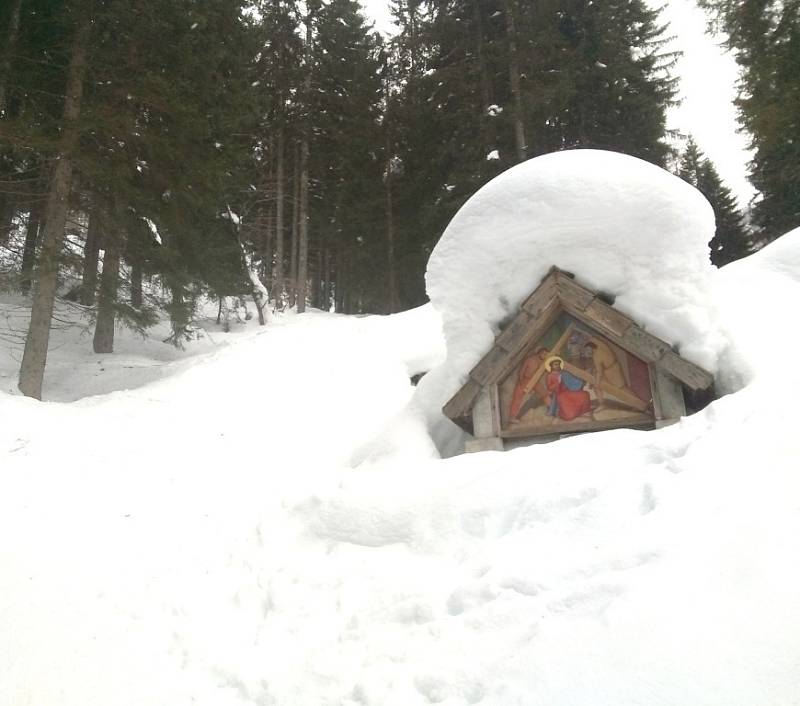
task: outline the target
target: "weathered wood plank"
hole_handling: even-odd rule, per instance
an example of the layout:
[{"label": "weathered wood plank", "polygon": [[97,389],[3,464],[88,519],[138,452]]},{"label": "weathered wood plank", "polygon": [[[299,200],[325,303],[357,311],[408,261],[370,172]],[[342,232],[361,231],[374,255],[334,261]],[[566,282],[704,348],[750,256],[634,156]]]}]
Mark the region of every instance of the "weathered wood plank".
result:
[{"label": "weathered wood plank", "polygon": [[595,294],[575,282],[570,278],[562,273],[560,273],[557,279],[557,293],[560,300],[566,305],[578,311],[584,311],[595,298]]},{"label": "weathered wood plank", "polygon": [[487,437],[489,438],[484,438],[469,440],[465,441],[465,453],[472,453],[486,451],[504,451],[504,443],[502,438],[498,437]]},{"label": "weathered wood plank", "polygon": [[556,280],[557,278],[556,273],[551,272],[525,301],[521,304],[520,308],[530,314],[533,318],[537,318],[551,303],[557,296]]},{"label": "weathered wood plank", "polygon": [[633,326],[628,329],[620,339],[623,347],[646,362],[654,362],[660,359],[664,354],[670,350],[669,344],[662,340],[650,334],[637,326]]},{"label": "weathered wood plank", "polygon": [[501,419],[500,398],[498,385],[494,384],[489,387],[492,421],[493,435],[495,436],[499,435],[501,424]]},{"label": "weathered wood plank", "polygon": [[606,304],[595,298],[582,312],[583,316],[593,323],[601,332],[606,331],[611,333],[621,339],[628,330],[635,325],[633,320]]},{"label": "weathered wood plank", "polygon": [[473,434],[476,438],[486,438],[495,436],[492,402],[488,388],[484,388],[478,397],[472,408]]},{"label": "weathered wood plank", "polygon": [[652,383],[656,415],[658,420],[674,420],[686,415],[686,411],[682,386],[676,379],[666,374],[660,366],[655,366],[655,371],[651,367],[652,375]]},{"label": "weathered wood plank", "polygon": [[712,385],[714,381],[713,377],[710,373],[677,355],[672,351],[668,351],[657,363],[658,367],[670,375],[674,377],[691,389],[696,390],[702,390],[706,389]]},{"label": "weathered wood plank", "polygon": [[[468,380],[464,386],[444,405],[443,412],[446,416],[457,423],[464,428],[467,428],[464,421],[468,416],[474,401],[480,393],[482,386],[474,380]],[[471,417],[467,422],[471,432]]]},{"label": "weathered wood plank", "polygon": [[496,344],[510,352],[514,352],[521,343],[523,343],[528,335],[532,322],[532,317],[524,310],[519,312],[512,322],[509,325],[496,339]]},{"label": "weathered wood plank", "polygon": [[507,351],[494,345],[475,367],[470,372],[470,378],[483,385],[487,385],[493,378],[494,374],[498,372],[505,364],[509,355]]}]

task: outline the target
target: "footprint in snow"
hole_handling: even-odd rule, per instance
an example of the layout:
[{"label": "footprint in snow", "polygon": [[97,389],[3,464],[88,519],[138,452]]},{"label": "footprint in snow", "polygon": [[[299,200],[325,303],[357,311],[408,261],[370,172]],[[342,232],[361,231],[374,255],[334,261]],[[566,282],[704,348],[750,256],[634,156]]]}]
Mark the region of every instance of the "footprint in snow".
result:
[{"label": "footprint in snow", "polygon": [[448,691],[447,684],[441,679],[432,675],[426,675],[415,678],[414,683],[416,690],[426,698],[429,703],[442,703],[448,696]]}]

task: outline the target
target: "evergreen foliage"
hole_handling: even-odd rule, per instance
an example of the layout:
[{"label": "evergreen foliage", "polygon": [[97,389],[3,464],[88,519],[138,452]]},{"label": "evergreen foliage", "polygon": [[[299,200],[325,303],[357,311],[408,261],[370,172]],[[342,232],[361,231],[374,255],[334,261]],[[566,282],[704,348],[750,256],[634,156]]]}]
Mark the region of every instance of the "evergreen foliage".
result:
[{"label": "evergreen foliage", "polygon": [[730,189],[724,185],[713,163],[702,154],[694,140],[690,138],[679,162],[678,175],[686,181],[694,186],[704,195],[711,205],[715,213],[716,225],[715,235],[709,243],[711,262],[718,267],[746,256],[752,252],[752,246],[744,218]]},{"label": "evergreen foliage", "polygon": [[476,189],[520,159],[563,149],[590,147],[622,151],[664,166],[670,151],[665,140],[665,115],[677,89],[669,71],[677,56],[664,48],[668,37],[656,11],[640,0],[616,0],[601,3],[579,0],[527,3],[511,0],[395,0],[394,11],[400,30],[393,47],[398,85],[392,103],[394,146],[400,170],[396,183],[397,223],[402,252],[414,269],[402,268],[401,292],[406,306],[424,301],[421,280],[413,278],[449,219]]},{"label": "evergreen foliage", "polygon": [[[372,30],[356,0],[205,0],[11,0],[0,11],[0,159],[0,256],[18,271],[18,286],[25,291],[53,264],[64,289],[68,286],[86,307],[98,307],[98,286],[103,289],[97,324],[106,332],[101,348],[112,346],[109,314],[144,328],[159,308],[171,315],[175,344],[191,334],[194,303],[203,295],[223,296],[270,291],[275,306],[308,305],[350,313],[394,311],[424,302],[423,270],[432,247],[457,208],[488,180],[522,159],[555,150],[587,146],[619,150],[663,164],[667,155],[663,114],[675,95],[663,25],[643,0],[541,0],[392,0],[399,34],[387,41]],[[53,165],[61,160],[65,93],[78,37],[85,57],[74,147],[69,149],[70,174],[59,183],[67,190],[68,216],[64,234],[48,240],[58,252],[67,233],[70,258],[42,247],[54,185]],[[98,250],[118,266],[118,277],[98,278]]]},{"label": "evergreen foliage", "polygon": [[800,0],[759,0],[744,2],[729,0],[699,0],[699,4],[710,12],[716,29],[727,32],[727,45],[733,49],[742,71],[737,102],[740,122],[750,136],[754,157],[750,165],[750,180],[760,195],[753,208],[754,223],[761,229],[759,241],[767,242],[800,225],[800,81]]}]

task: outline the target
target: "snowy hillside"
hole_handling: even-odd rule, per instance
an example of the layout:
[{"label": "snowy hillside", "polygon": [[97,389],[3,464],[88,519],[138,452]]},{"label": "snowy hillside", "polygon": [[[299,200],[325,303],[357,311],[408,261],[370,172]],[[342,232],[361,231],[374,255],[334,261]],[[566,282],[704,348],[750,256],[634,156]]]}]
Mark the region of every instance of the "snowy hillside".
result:
[{"label": "snowy hillside", "polygon": [[[514,248],[508,261],[485,264],[487,279],[512,261],[520,274],[478,304],[474,289],[460,297],[444,282],[462,257],[467,269],[478,231],[467,226],[448,231],[428,273],[449,346],[445,357],[440,317],[430,306],[390,317],[286,316],[269,327],[224,334],[209,323],[207,336],[180,356],[154,342],[99,359],[70,331],[56,347],[44,395],[62,402],[38,403],[7,392],[0,395],[2,470],[0,477],[0,706],[267,706],[409,706],[426,704],[508,706],[745,706],[800,705],[800,436],[797,432],[800,371],[778,355],[800,347],[793,308],[800,299],[800,229],[748,259],[715,272],[692,252],[662,268],[656,230],[626,276],[615,276],[642,240],[609,241],[623,226],[602,216],[623,207],[620,200],[583,216],[595,222],[595,241],[578,243],[568,228],[556,236],[550,225],[504,232]],[[655,432],[617,430],[511,451],[439,458],[434,444],[442,429],[434,408],[474,360],[468,330],[489,341],[495,326],[547,265],[556,237],[562,249],[585,252],[557,264],[580,271],[596,250],[606,253],[599,285],[609,282],[622,305],[636,308],[633,285],[659,273],[667,295],[636,314],[646,322],[659,305],[687,323],[678,333],[685,350],[713,366],[725,395],[694,416]],[[682,198],[642,173],[627,174],[681,228],[686,250],[702,246],[704,233],[691,241],[692,227],[708,228],[706,206],[690,191]],[[99,395],[74,401],[96,365],[104,370],[90,389]],[[409,376],[433,368],[415,393]],[[13,355],[2,362],[5,379],[13,380]],[[458,300],[470,313],[456,317]]]}]

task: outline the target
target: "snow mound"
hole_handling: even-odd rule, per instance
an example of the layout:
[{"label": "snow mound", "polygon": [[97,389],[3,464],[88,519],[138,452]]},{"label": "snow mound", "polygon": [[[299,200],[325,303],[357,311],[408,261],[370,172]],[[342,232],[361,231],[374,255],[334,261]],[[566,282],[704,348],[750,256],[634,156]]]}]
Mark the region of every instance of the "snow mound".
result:
[{"label": "snow mound", "polygon": [[460,387],[469,371],[490,348],[501,324],[515,314],[519,305],[554,265],[575,275],[578,282],[614,298],[616,307],[653,333],[679,348],[682,355],[714,372],[725,341],[715,325],[715,313],[709,307],[715,269],[710,263],[707,244],[715,232],[714,212],[704,197],[688,183],[649,163],[623,154],[593,150],[574,150],[540,156],[506,171],[477,192],[454,217],[430,257],[426,277],[428,294],[434,307],[441,313],[447,346],[447,362],[426,381],[419,400],[430,416]]},{"label": "snow mound", "polygon": [[763,274],[773,274],[786,277],[795,282],[800,283],[800,227],[790,231],[750,257],[744,258],[728,265],[722,271],[728,276],[739,273],[745,270],[757,271]]},{"label": "snow mound", "polygon": [[757,380],[782,387],[791,379],[800,382],[800,374],[793,366],[776,363],[774,354],[777,350],[792,351],[800,349],[800,332],[794,327],[786,324],[796,318],[796,306],[800,299],[800,227],[786,234],[753,255],[725,266],[716,273],[715,292],[718,303],[719,320],[729,344],[720,359],[717,384],[720,392],[733,392]]}]

